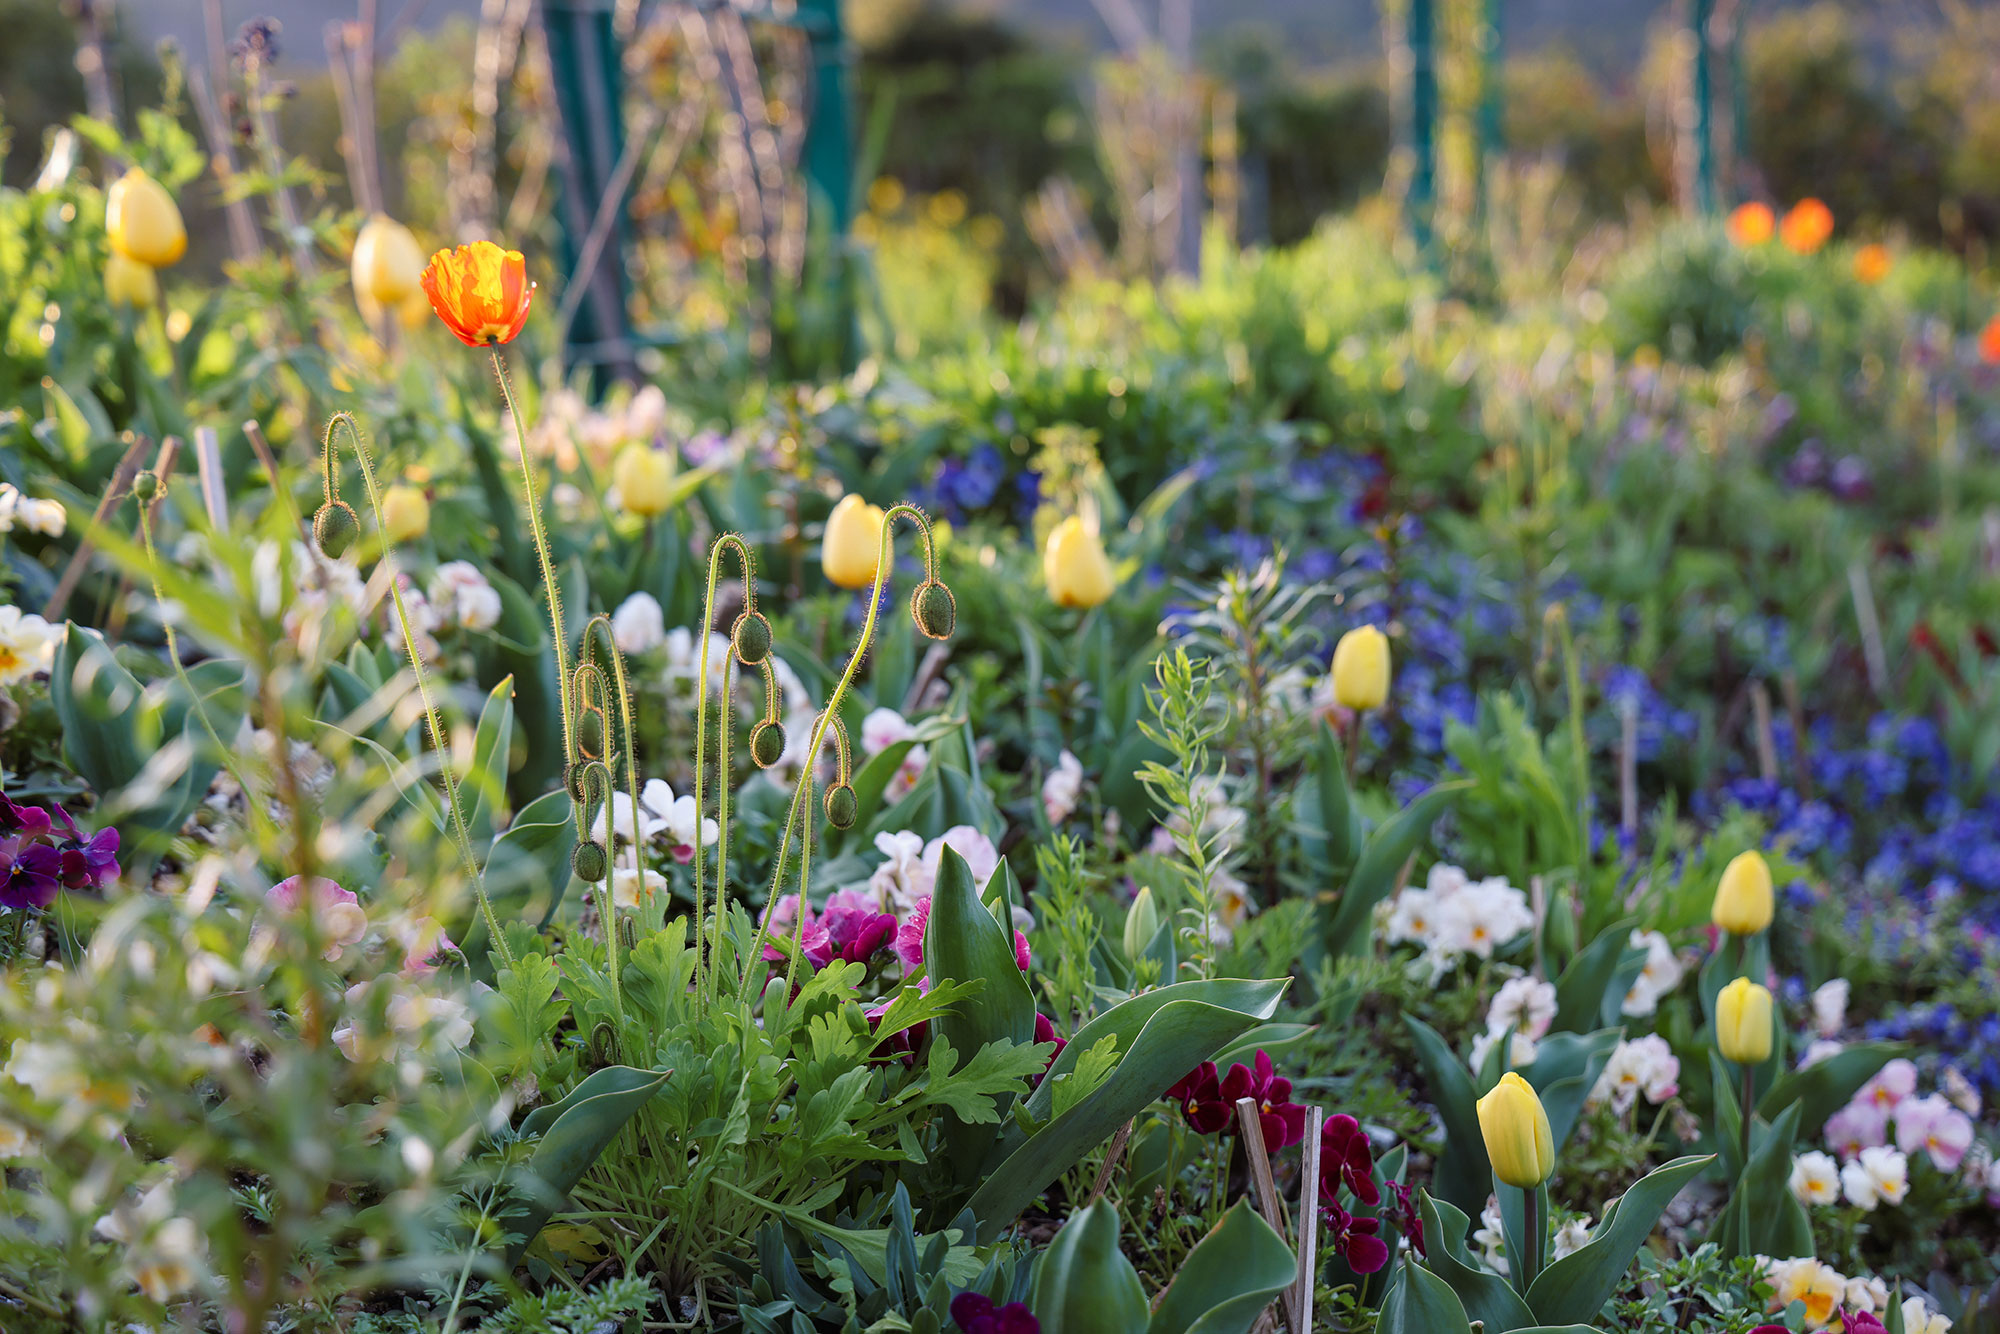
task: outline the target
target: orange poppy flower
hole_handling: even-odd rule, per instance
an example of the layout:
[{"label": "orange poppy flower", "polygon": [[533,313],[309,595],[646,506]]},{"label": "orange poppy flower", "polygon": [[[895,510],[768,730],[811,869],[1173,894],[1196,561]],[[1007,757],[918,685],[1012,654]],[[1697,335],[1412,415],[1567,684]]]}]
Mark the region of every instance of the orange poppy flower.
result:
[{"label": "orange poppy flower", "polygon": [[1775,226],[1775,218],[1772,209],[1762,202],[1752,201],[1740,205],[1730,213],[1726,226],[1728,235],[1735,244],[1746,247],[1761,245],[1771,239]]},{"label": "orange poppy flower", "polygon": [[504,249],[489,241],[483,240],[434,253],[421,278],[422,288],[438,316],[464,344],[476,347],[508,342],[518,335],[526,320],[535,285],[526,279],[523,253]]},{"label": "orange poppy flower", "polygon": [[1816,198],[1807,197],[1793,206],[1779,224],[1780,239],[1785,246],[1800,255],[1811,255],[1820,249],[1832,235],[1834,228],[1834,217],[1829,207]]},{"label": "orange poppy flower", "polygon": [[2000,315],[1995,315],[1982,329],[1979,339],[1979,348],[1982,359],[1989,364],[2000,364]]},{"label": "orange poppy flower", "polygon": [[1887,247],[1879,243],[1870,243],[1859,248],[1854,254],[1853,269],[1855,276],[1860,282],[1871,285],[1878,282],[1888,274],[1892,265],[1892,257]]}]

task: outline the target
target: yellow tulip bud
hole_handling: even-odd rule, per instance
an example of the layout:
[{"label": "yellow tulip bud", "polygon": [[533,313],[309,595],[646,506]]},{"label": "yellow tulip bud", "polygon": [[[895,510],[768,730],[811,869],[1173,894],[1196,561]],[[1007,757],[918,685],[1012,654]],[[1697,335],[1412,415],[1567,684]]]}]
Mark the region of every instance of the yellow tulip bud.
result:
[{"label": "yellow tulip bud", "polygon": [[149,265],[114,252],[107,257],[104,272],[104,279],[107,298],[114,307],[126,307],[136,310],[149,308],[157,303],[159,296],[158,285],[154,269]]},{"label": "yellow tulip bud", "polygon": [[156,268],[174,264],[186,253],[186,233],[180,212],[170,194],[143,170],[134,167],[112,184],[107,194],[106,228],[110,246],[118,253]]},{"label": "yellow tulip bud", "polygon": [[352,252],[351,280],[358,299],[380,311],[399,307],[415,293],[419,292],[427,258],[410,229],[386,216],[377,213],[360,229]]},{"label": "yellow tulip bud", "polygon": [[613,468],[613,479],[618,489],[620,502],[625,511],[644,518],[651,518],[665,512],[670,502],[670,487],[674,472],[674,459],[669,453],[637,442],[626,446],[616,458]]},{"label": "yellow tulip bud", "polygon": [[1493,1174],[1500,1181],[1519,1188],[1532,1189],[1547,1181],[1554,1169],[1554,1147],[1551,1127],[1542,1103],[1531,1085],[1517,1073],[1509,1072],[1475,1106]]},{"label": "yellow tulip bud", "polygon": [[854,493],[840,499],[825,523],[822,546],[822,565],[827,578],[839,587],[857,589],[870,586],[876,577],[885,512]]},{"label": "yellow tulip bud", "polygon": [[1050,533],[1043,554],[1044,579],[1051,598],[1060,606],[1086,609],[1095,607],[1108,600],[1116,586],[1114,574],[1097,533],[1079,516],[1071,516],[1061,521]]},{"label": "yellow tulip bud", "polygon": [[1377,626],[1365,625],[1346,632],[1337,643],[1331,665],[1335,699],[1340,706],[1352,710],[1379,709],[1387,699],[1391,678],[1391,658],[1388,638]]},{"label": "yellow tulip bud", "polygon": [[1730,861],[1722,874],[1712,906],[1712,921],[1718,928],[1733,935],[1746,936],[1762,931],[1770,925],[1773,915],[1773,884],[1769,868],[1759,852],[1752,850],[1740,854]]},{"label": "yellow tulip bud", "polygon": [[1717,996],[1715,1022],[1717,1045],[1724,1058],[1741,1065],[1756,1065],[1769,1058],[1773,1045],[1773,1018],[1772,997],[1767,988],[1740,976],[1724,987]]},{"label": "yellow tulip bud", "polygon": [[425,494],[418,488],[407,485],[397,485],[389,488],[382,496],[382,520],[386,537],[393,542],[405,542],[422,536],[427,532],[430,519],[430,506]]}]

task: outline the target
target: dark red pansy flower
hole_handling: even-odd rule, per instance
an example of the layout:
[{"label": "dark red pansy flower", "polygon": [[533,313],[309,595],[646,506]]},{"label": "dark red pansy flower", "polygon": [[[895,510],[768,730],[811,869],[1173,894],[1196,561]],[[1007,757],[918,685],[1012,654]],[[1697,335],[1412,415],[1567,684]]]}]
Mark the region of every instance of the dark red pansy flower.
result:
[{"label": "dark red pansy flower", "polygon": [[950,1307],[950,1316],[964,1334],[1040,1334],[1041,1327],[1039,1321],[1022,1302],[997,1305],[985,1295],[967,1292],[953,1298]]},{"label": "dark red pansy flower", "polygon": [[1358,1275],[1365,1275],[1380,1271],[1388,1262],[1390,1255],[1389,1246],[1377,1235],[1381,1220],[1377,1218],[1356,1218],[1337,1205],[1322,1202],[1321,1215],[1327,1229],[1328,1244],[1341,1252],[1350,1268]]},{"label": "dark red pansy flower", "polygon": [[1357,1201],[1370,1206],[1379,1205],[1381,1196],[1374,1180],[1374,1161],[1371,1143],[1355,1117],[1338,1113],[1324,1121],[1321,1134],[1320,1189],[1323,1198],[1334,1199],[1339,1186],[1344,1183]]},{"label": "dark red pansy flower", "polygon": [[1272,1153],[1300,1142],[1303,1138],[1306,1115],[1306,1107],[1290,1102],[1291,1080],[1274,1074],[1274,1067],[1267,1053],[1261,1049],[1256,1053],[1254,1069],[1235,1063],[1222,1080],[1220,1090],[1224,1106],[1232,1115],[1236,1103],[1246,1095],[1256,1101],[1266,1150]]},{"label": "dark red pansy flower", "polygon": [[1211,1062],[1204,1062],[1169,1089],[1166,1096],[1181,1102],[1184,1115],[1189,1125],[1200,1134],[1214,1134],[1224,1131],[1231,1123],[1233,1103],[1224,1102],[1215,1064]]}]

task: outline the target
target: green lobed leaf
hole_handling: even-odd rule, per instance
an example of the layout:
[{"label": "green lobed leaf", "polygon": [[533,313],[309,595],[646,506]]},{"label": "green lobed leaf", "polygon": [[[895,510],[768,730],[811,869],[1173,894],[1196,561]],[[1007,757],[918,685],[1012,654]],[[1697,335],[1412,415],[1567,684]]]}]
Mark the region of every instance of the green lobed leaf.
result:
[{"label": "green lobed leaf", "polygon": [[1435,784],[1375,830],[1363,844],[1353,870],[1326,924],[1324,936],[1328,952],[1336,956],[1362,953],[1368,947],[1368,928],[1375,906],[1391,893],[1404,865],[1428,836],[1431,826],[1473,784],[1470,780]]}]

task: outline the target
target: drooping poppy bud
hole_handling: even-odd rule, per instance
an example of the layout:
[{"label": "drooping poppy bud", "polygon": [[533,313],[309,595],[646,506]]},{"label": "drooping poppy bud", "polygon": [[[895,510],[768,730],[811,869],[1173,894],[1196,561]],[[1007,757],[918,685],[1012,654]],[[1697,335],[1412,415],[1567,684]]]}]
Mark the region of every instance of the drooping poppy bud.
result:
[{"label": "drooping poppy bud", "polygon": [[912,595],[911,604],[912,618],[918,629],[929,638],[943,640],[950,638],[955,628],[955,597],[944,583],[932,580],[919,585]]},{"label": "drooping poppy bud", "polygon": [[839,783],[829,788],[825,796],[824,805],[828,821],[835,829],[844,830],[852,828],[858,817],[858,798],[852,786],[846,783]]},{"label": "drooping poppy bud", "polygon": [[333,559],[338,559],[346,553],[358,536],[360,531],[358,519],[351,507],[344,502],[336,500],[321,506],[314,516],[313,525],[314,538],[322,553]]},{"label": "drooping poppy bud", "polygon": [[753,760],[762,768],[770,768],[782,758],[786,740],[783,726],[776,721],[762,720],[753,727],[749,740]]},{"label": "drooping poppy bud", "polygon": [[747,667],[757,667],[771,651],[773,636],[769,621],[760,612],[746,611],[737,620],[732,630],[732,643],[740,662]]}]

